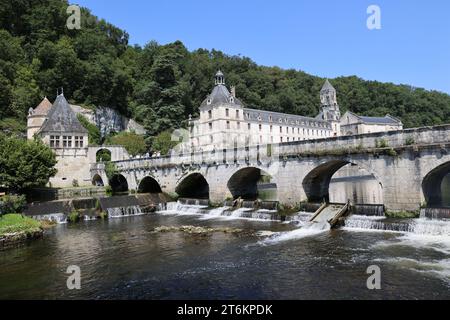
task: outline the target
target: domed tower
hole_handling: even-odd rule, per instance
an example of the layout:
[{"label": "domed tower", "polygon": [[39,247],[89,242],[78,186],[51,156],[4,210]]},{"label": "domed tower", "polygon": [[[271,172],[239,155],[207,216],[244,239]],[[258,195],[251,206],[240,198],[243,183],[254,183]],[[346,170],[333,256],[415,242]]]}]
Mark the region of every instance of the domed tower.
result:
[{"label": "domed tower", "polygon": [[331,84],[328,79],[327,79],[320,92],[320,97],[323,116],[323,120],[328,121],[332,124],[334,135],[336,136],[340,135],[340,121],[341,115],[338,103],[337,102],[336,90]]},{"label": "domed tower", "polygon": [[225,78],[223,72],[220,70],[219,69],[215,76],[215,85],[225,85]]},{"label": "domed tower", "polygon": [[41,102],[35,109],[31,108],[29,109],[29,113],[27,119],[27,139],[32,140],[35,134],[40,130],[46,119],[48,113],[52,107],[52,103],[45,97]]}]

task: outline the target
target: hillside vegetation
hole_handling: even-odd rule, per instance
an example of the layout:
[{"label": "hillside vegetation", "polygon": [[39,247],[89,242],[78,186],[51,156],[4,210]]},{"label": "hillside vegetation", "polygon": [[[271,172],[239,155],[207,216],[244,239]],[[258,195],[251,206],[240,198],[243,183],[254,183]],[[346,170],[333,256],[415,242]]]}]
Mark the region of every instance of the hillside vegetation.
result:
[{"label": "hillside vegetation", "polygon": [[[163,46],[151,40],[145,47],[129,46],[126,32],[92,15],[87,8],[82,10],[82,30],[68,30],[66,26],[68,2],[60,0],[5,0],[0,3],[0,130],[12,131],[24,129],[28,109],[37,105],[44,95],[54,99],[57,88],[64,87],[64,95],[73,103],[88,106],[109,106],[145,125],[150,137],[165,130],[185,125],[189,114],[196,115],[201,102],[211,90],[213,76],[219,67],[226,73],[228,85],[235,85],[239,96],[249,107],[312,116],[319,112],[319,92],[324,80],[301,71],[259,66],[249,58],[229,55],[219,51],[199,49],[191,52],[179,41]],[[350,110],[356,113],[372,116],[380,116],[388,113],[401,119],[407,127],[434,125],[450,122],[450,95],[404,85],[366,81],[353,76],[330,79],[338,92],[338,98],[343,112]]]}]

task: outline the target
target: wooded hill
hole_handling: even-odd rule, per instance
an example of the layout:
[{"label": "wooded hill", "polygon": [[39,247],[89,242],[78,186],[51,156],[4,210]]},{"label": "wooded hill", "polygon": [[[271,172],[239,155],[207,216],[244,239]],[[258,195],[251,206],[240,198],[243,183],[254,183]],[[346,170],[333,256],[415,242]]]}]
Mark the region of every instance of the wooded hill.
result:
[{"label": "wooded hill", "polygon": [[[200,104],[212,88],[214,74],[219,68],[225,72],[227,84],[236,86],[237,94],[249,107],[302,115],[316,116],[320,109],[319,92],[324,80],[301,71],[259,66],[249,58],[228,55],[220,51],[199,49],[190,53],[180,41],[162,46],[151,40],[145,47],[129,46],[126,32],[92,15],[87,8],[82,10],[82,30],[68,30],[66,26],[68,2],[60,0],[5,0],[0,3],[0,130],[25,130],[27,110],[37,105],[44,95],[54,100],[57,88],[64,87],[64,95],[73,103],[89,107],[102,106],[111,107],[145,125],[151,137],[164,130],[183,126],[189,114],[196,115]],[[330,79],[338,93],[338,98],[342,111],[350,110],[355,113],[371,116],[382,116],[388,113],[401,119],[407,127],[412,127],[450,123],[450,95],[404,85],[367,81],[353,76]]]}]

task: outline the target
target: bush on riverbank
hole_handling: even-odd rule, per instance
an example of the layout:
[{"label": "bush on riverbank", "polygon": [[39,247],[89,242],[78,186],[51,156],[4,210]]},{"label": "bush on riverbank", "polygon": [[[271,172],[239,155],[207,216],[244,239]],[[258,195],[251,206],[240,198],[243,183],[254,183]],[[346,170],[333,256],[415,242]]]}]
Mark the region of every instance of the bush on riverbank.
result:
[{"label": "bush on riverbank", "polygon": [[21,213],[26,205],[26,201],[25,196],[21,195],[6,195],[2,197],[0,197],[0,216],[14,212],[17,213]]},{"label": "bush on riverbank", "polygon": [[19,214],[8,214],[0,217],[0,236],[8,234],[18,233],[22,232],[28,234],[34,233],[42,230],[42,226],[39,221],[23,216]]},{"label": "bush on riverbank", "polygon": [[75,211],[72,211],[68,216],[67,220],[72,223],[75,223],[79,221],[80,220],[80,216],[79,212]]}]

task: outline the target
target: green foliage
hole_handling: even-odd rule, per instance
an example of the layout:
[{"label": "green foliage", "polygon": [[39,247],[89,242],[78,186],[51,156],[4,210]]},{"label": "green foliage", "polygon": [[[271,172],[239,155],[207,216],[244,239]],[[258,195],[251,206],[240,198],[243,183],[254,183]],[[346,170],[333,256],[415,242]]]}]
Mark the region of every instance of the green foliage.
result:
[{"label": "green foliage", "polygon": [[103,150],[99,150],[96,155],[96,161],[99,162],[110,162],[111,160],[111,153],[110,151],[106,149],[101,149]]},{"label": "green foliage", "polygon": [[22,213],[24,208],[26,204],[26,201],[25,196],[21,195],[5,195],[7,196],[0,197],[0,216],[4,215],[5,214],[18,213]]},{"label": "green foliage", "polygon": [[87,118],[80,114],[78,114],[77,117],[80,122],[84,128],[88,130],[88,134],[89,142],[90,145],[101,145],[102,143],[101,134],[99,128],[95,125],[89,122]]},{"label": "green foliage", "polygon": [[105,172],[109,180],[116,174],[118,173],[118,170],[115,164],[111,162],[106,162],[105,165]]},{"label": "green foliage", "polygon": [[147,146],[144,137],[132,132],[122,132],[112,137],[108,137],[105,144],[112,145],[119,145],[124,146],[128,153],[133,156],[144,154],[147,152]]},{"label": "green foliage", "polygon": [[[128,45],[128,33],[92,15],[88,9],[82,9],[82,30],[69,30],[65,27],[67,0],[15,1],[2,1],[0,5],[0,107],[0,119],[13,118],[24,124],[28,108],[35,107],[43,96],[54,97],[55,88],[63,87],[66,98],[80,105],[99,105],[112,107],[124,115],[130,116],[144,124],[149,134],[149,139],[166,130],[186,126],[186,120],[190,114],[197,117],[200,104],[211,91],[213,74],[220,68],[226,72],[227,84],[236,86],[238,96],[249,107],[315,117],[319,111],[319,92],[324,80],[301,71],[259,66],[247,57],[225,55],[222,51],[199,49],[190,53],[180,41],[161,46],[153,41],[143,47]],[[349,111],[370,116],[383,116],[388,113],[402,120],[406,127],[428,126],[450,122],[450,96],[444,93],[374,81],[365,81],[355,76],[334,78],[332,82],[337,90],[342,113]],[[98,143],[98,134],[91,132],[90,137],[92,143]]]},{"label": "green foliage", "polygon": [[106,195],[111,196],[113,195],[113,191],[111,186],[109,185],[108,184],[105,188],[105,191]]},{"label": "green foliage", "polygon": [[56,175],[56,170],[54,167],[56,163],[56,156],[50,148],[39,141],[28,141],[20,138],[10,137],[0,134],[0,180],[3,186],[8,190],[16,192],[35,187],[45,186],[48,182],[50,177]]},{"label": "green foliage", "polygon": [[379,139],[381,140],[376,140],[375,144],[376,148],[388,148],[389,146],[388,142],[384,139]]},{"label": "green foliage", "polygon": [[41,230],[41,224],[39,221],[23,216],[19,214],[8,214],[0,217],[0,236],[2,235],[16,233],[20,232],[31,233],[36,232]]},{"label": "green foliage", "polygon": [[80,216],[79,212],[75,210],[76,211],[73,211],[69,214],[67,218],[68,222],[75,223],[79,221],[80,221]]},{"label": "green foliage", "polygon": [[72,184],[73,187],[78,188],[79,187],[79,183],[77,179],[73,179]]},{"label": "green foliage", "polygon": [[108,213],[104,211],[101,211],[99,214],[99,218],[102,220],[106,220],[108,217]]},{"label": "green foliage", "polygon": [[415,140],[414,137],[410,136],[409,135],[406,139],[405,144],[407,145],[411,145],[415,144]]},{"label": "green foliage", "polygon": [[153,140],[152,145],[152,149],[155,153],[159,151],[162,155],[167,155],[171,149],[175,147],[175,146],[180,143],[176,141],[172,141],[172,136],[170,131],[164,131],[156,136]]}]

